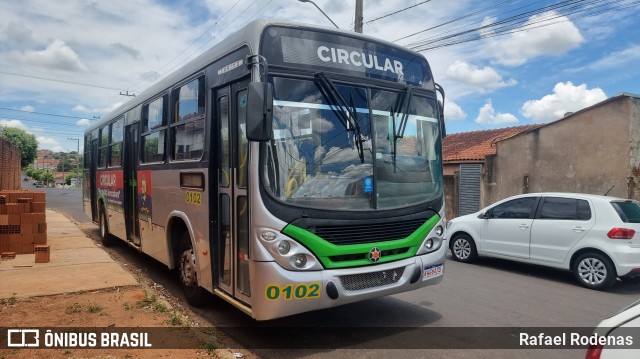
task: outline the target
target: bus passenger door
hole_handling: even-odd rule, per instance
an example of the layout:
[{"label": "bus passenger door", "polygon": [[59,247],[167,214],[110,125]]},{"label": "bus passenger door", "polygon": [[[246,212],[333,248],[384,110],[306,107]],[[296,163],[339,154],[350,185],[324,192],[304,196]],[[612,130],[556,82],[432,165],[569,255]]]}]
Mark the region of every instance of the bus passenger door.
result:
[{"label": "bus passenger door", "polygon": [[125,127],[124,152],[124,162],[123,166],[124,178],[124,205],[127,240],[132,242],[137,246],[141,246],[140,233],[139,216],[137,194],[137,172],[138,150],[138,123]]},{"label": "bus passenger door", "polygon": [[248,304],[251,303],[249,264],[249,213],[247,192],[248,178],[249,148],[245,133],[246,126],[247,80],[219,89],[215,92],[216,124],[214,130],[219,148],[217,152],[218,160],[218,244],[216,261],[219,287],[228,294]]},{"label": "bus passenger door", "polygon": [[91,157],[89,173],[90,189],[91,211],[92,215],[92,221],[98,223],[98,213],[97,202],[98,198],[97,193],[97,163],[99,162],[98,153],[98,139],[91,140],[91,153],[90,155]]}]

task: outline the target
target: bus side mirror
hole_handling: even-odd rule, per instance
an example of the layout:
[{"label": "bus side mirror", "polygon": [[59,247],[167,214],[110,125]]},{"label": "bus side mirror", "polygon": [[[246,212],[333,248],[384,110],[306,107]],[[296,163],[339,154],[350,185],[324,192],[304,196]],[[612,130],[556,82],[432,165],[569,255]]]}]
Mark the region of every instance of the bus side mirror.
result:
[{"label": "bus side mirror", "polygon": [[273,88],[271,84],[263,82],[251,82],[248,86],[248,92],[246,118],[246,136],[249,141],[267,141],[271,139],[272,127],[273,105]]},{"label": "bus side mirror", "polygon": [[438,101],[439,111],[439,121],[441,125],[440,129],[441,131],[441,138],[445,138],[446,136],[446,130],[444,114],[444,107],[442,103],[443,102]]}]

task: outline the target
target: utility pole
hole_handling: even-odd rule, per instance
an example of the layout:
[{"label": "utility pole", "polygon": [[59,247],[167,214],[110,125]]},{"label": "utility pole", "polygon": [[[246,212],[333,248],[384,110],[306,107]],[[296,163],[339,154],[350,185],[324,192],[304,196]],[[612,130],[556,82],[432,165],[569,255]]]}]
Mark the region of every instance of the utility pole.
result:
[{"label": "utility pole", "polygon": [[72,141],[76,141],[77,143],[76,162],[77,162],[76,179],[76,185],[80,184],[79,183],[80,170],[79,155],[79,143],[80,139],[78,138],[68,138],[68,140]]},{"label": "utility pole", "polygon": [[363,0],[356,0],[355,15],[355,27],[354,31],[358,33],[362,33],[363,31]]}]

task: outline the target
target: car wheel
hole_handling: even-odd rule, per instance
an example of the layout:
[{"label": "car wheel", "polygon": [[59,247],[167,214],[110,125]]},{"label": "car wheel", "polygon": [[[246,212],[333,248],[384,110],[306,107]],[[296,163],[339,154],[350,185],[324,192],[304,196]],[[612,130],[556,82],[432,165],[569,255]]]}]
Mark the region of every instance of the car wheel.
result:
[{"label": "car wheel", "polygon": [[592,252],[580,255],[574,262],[572,270],[576,278],[580,284],[590,289],[601,290],[608,288],[614,284],[617,276],[614,267],[609,258],[601,254]]},{"label": "car wheel", "polygon": [[109,232],[108,228],[108,224],[106,216],[106,212],[103,205],[101,206],[99,216],[99,224],[100,238],[102,245],[107,247],[112,246],[115,242],[114,238]]},{"label": "car wheel", "polygon": [[188,303],[193,306],[199,306],[203,304],[205,292],[203,288],[199,286],[198,281],[197,274],[196,255],[192,247],[189,234],[185,233],[182,237],[177,267],[180,281],[182,288]]},{"label": "car wheel", "polygon": [[451,252],[455,260],[462,262],[469,263],[474,261],[477,257],[477,250],[475,244],[473,240],[469,235],[465,234],[457,234],[453,239],[451,245]]}]

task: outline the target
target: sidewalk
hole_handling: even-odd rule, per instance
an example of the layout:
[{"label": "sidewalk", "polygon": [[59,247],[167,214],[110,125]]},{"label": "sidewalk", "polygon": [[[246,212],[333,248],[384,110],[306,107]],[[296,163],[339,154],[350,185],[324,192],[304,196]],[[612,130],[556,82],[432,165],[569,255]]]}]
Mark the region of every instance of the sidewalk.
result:
[{"label": "sidewalk", "polygon": [[50,263],[35,263],[35,254],[25,254],[17,255],[15,259],[0,259],[0,298],[6,298],[14,296],[18,298],[66,293],[80,291],[86,291],[114,287],[137,285],[135,278],[114,261],[73,223],[63,215],[51,210],[46,210],[47,232],[47,243],[50,247]]}]

